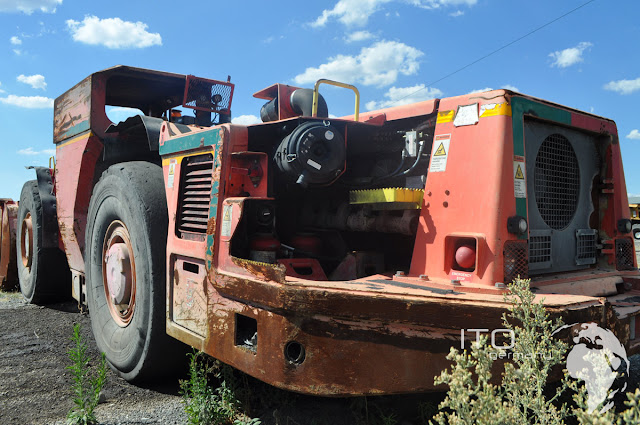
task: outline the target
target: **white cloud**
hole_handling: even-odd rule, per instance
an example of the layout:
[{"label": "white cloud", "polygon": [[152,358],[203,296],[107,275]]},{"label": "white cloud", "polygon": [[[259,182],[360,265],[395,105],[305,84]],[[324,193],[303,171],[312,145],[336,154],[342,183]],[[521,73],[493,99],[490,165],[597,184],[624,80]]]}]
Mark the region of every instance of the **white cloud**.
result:
[{"label": "white cloud", "polygon": [[502,85],[501,88],[504,89],[516,92],[517,92],[521,91],[516,87],[512,85],[508,84],[504,84],[506,85]]},{"label": "white cloud", "polygon": [[475,89],[467,93],[468,94],[480,93],[488,91],[490,91],[494,90],[494,89],[490,87],[486,87],[482,89]]},{"label": "white cloud", "polygon": [[393,41],[380,41],[369,47],[362,48],[357,56],[340,55],[330,58],[328,63],[323,64],[316,68],[308,67],[303,73],[296,76],[293,80],[298,84],[313,83],[322,77],[348,83],[360,83],[367,86],[371,85],[380,87],[395,83],[399,74],[410,75],[417,73],[419,66],[418,58],[424,55],[420,50],[402,43]]},{"label": "white cloud", "polygon": [[45,81],[45,77],[39,74],[28,76],[22,74],[17,77],[17,81],[30,85],[33,89],[41,89],[45,90],[47,85]]},{"label": "white cloud", "polygon": [[100,19],[95,16],[86,16],[82,22],[71,20],[66,21],[67,26],[71,33],[74,40],[80,42],[91,45],[102,45],[111,49],[142,48],[149,47],[155,45],[162,45],[162,40],[159,33],[151,33],[147,31],[147,24],[140,22],[135,22],[124,21],[119,18],[114,18]]},{"label": "white cloud", "polygon": [[607,90],[613,91],[623,95],[630,94],[640,89],[640,78],[633,80],[624,80],[612,81],[606,84],[605,84],[604,88]]},{"label": "white cloud", "polygon": [[464,15],[464,12],[459,10],[455,12],[449,14],[449,16],[454,17],[454,18],[457,17]]},{"label": "white cloud", "polygon": [[636,140],[640,140],[640,131],[637,129],[633,129],[626,137],[627,139]]},{"label": "white cloud", "polygon": [[54,155],[55,153],[55,149],[45,149],[40,151],[36,151],[31,147],[26,147],[28,148],[18,150],[17,153],[21,155],[28,155],[30,156],[47,154],[45,155]]},{"label": "white cloud", "polygon": [[39,96],[23,96],[9,95],[5,97],[0,97],[0,103],[30,109],[38,109],[53,108],[54,100],[50,98]]},{"label": "white cloud", "polygon": [[[0,94],[2,93],[6,93],[5,92],[4,90],[0,88]],[[1,81],[0,83],[0,87],[2,85]]]},{"label": "white cloud", "polygon": [[107,106],[105,110],[107,117],[114,123],[118,123],[126,120],[127,118],[138,115],[144,115],[141,110],[136,108],[122,107],[117,107]]},{"label": "white cloud", "polygon": [[35,11],[40,11],[46,13],[55,13],[57,5],[62,4],[63,0],[0,0],[0,12],[22,12],[30,15]]},{"label": "white cloud", "polygon": [[12,36],[10,39],[10,43],[13,45],[20,45],[22,44],[22,40],[18,37],[16,36]]},{"label": "white cloud", "polygon": [[583,58],[582,56],[585,50],[592,46],[593,44],[589,42],[580,42],[577,46],[565,49],[561,51],[556,51],[549,54],[549,55],[554,61],[551,66],[556,66],[560,68],[564,68],[568,67],[577,63],[583,62]]},{"label": "white cloud", "polygon": [[368,31],[357,31],[350,33],[345,36],[345,41],[349,43],[363,41],[370,39],[374,37],[374,35]]},{"label": "white cloud", "polygon": [[22,55],[22,51],[19,49],[13,49],[14,54],[16,54],[18,56]]},{"label": "white cloud", "polygon": [[381,109],[384,108],[409,104],[431,99],[442,97],[443,93],[441,90],[431,87],[427,87],[423,84],[413,86],[400,88],[396,87],[391,87],[383,96],[388,99],[381,101],[371,101],[366,103],[367,110]]},{"label": "white cloud", "polygon": [[417,7],[425,9],[436,9],[442,6],[458,6],[463,5],[472,6],[476,4],[478,0],[339,0],[332,9],[325,9],[322,13],[315,21],[310,24],[314,27],[321,27],[326,25],[329,21],[334,19],[348,26],[365,26],[370,16],[381,9],[383,5],[393,1],[397,1]]},{"label": "white cloud", "polygon": [[253,115],[240,115],[240,116],[233,118],[232,121],[233,124],[244,125],[250,125],[260,123],[263,121],[258,117]]}]

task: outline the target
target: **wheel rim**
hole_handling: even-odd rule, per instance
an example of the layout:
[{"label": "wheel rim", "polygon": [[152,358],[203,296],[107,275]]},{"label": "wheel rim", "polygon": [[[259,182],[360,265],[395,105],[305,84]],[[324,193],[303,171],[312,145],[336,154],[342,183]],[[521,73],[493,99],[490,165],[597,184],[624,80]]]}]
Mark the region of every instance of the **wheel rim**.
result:
[{"label": "wheel rim", "polygon": [[102,253],[102,277],[106,300],[112,317],[119,326],[126,327],[130,322],[133,316],[135,308],[136,280],[135,275],[135,263],[128,230],[122,221],[116,220],[110,224],[105,235]]},{"label": "wheel rim", "polygon": [[32,221],[31,214],[28,212],[22,222],[21,231],[21,256],[22,262],[25,267],[30,270],[32,262],[33,246],[33,234]]}]

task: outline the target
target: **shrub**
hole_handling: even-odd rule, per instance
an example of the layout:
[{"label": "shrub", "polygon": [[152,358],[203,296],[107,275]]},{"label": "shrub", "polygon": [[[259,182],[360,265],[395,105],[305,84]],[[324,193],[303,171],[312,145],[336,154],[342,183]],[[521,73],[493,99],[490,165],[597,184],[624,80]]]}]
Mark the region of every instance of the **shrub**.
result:
[{"label": "shrub", "polygon": [[[551,321],[542,303],[534,303],[535,295],[529,290],[529,280],[516,279],[509,287],[511,293],[504,298],[510,303],[509,315],[503,315],[504,327],[514,332],[516,342],[511,352],[518,353],[505,362],[500,386],[493,382],[494,359],[499,357],[500,351],[486,344],[486,338],[480,338],[480,343],[473,343],[470,351],[461,352],[452,347],[447,358],[453,362],[451,369],[445,370],[435,380],[435,384],[446,384],[449,388],[446,397],[439,407],[440,411],[433,419],[439,424],[564,424],[569,417],[574,417],[582,424],[640,424],[640,390],[627,394],[627,410],[617,416],[613,410],[601,414],[589,413],[585,388],[570,378],[566,370],[563,379],[551,394],[546,384],[552,369],[563,363],[568,346],[562,341],[553,338],[553,332],[562,325],[561,320]],[[569,388],[574,390],[574,405],[569,405],[563,396]]]}]

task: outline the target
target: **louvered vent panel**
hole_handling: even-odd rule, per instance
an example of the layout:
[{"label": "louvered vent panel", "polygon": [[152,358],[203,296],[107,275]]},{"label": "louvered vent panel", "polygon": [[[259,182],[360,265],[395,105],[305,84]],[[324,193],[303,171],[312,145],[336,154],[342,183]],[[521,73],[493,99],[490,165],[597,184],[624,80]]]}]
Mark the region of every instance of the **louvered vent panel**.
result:
[{"label": "louvered vent panel", "polygon": [[184,158],[181,171],[181,182],[179,204],[178,209],[179,213],[177,229],[181,237],[185,237],[185,233],[206,234],[210,205],[213,176],[213,158],[211,154]]},{"label": "louvered vent panel", "polygon": [[581,229],[576,232],[576,265],[596,264],[597,249],[596,245],[597,237],[596,230],[590,229]]},{"label": "louvered vent panel", "polygon": [[531,230],[529,238],[529,269],[536,269],[547,268],[551,266],[552,256],[551,231],[539,231]]}]

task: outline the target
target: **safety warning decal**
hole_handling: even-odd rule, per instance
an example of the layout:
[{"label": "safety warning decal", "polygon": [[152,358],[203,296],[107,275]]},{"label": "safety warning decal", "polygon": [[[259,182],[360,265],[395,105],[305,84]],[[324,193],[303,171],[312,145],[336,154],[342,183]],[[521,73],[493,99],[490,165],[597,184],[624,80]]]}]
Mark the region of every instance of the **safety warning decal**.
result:
[{"label": "safety warning decal", "polygon": [[230,237],[231,235],[232,212],[232,205],[223,205],[223,216],[221,228],[221,237]]},{"label": "safety warning decal", "polygon": [[431,158],[430,172],[442,172],[446,171],[446,168],[451,137],[449,133],[444,135],[435,135],[434,141],[432,149]]},{"label": "safety warning decal", "polygon": [[516,198],[526,198],[526,170],[524,157],[520,156],[514,156],[513,168],[514,176],[514,194]]},{"label": "safety warning decal", "polygon": [[176,159],[171,159],[169,165],[168,177],[167,182],[167,187],[169,188],[173,188],[174,182],[175,168],[177,163]]}]

